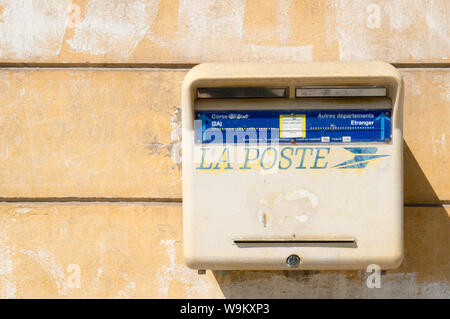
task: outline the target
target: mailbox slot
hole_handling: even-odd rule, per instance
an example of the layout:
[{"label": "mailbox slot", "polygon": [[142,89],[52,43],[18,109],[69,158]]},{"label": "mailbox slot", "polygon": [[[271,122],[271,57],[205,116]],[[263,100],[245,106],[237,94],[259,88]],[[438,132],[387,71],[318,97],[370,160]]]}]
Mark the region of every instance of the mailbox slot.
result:
[{"label": "mailbox slot", "polygon": [[197,89],[197,99],[234,99],[257,98],[289,98],[289,90],[287,87],[283,88],[257,87],[224,87],[222,88],[201,88]]},{"label": "mailbox slot", "polygon": [[296,87],[296,98],[309,97],[343,97],[347,98],[352,97],[383,97],[387,96],[387,87],[383,86],[305,86],[301,87]]}]

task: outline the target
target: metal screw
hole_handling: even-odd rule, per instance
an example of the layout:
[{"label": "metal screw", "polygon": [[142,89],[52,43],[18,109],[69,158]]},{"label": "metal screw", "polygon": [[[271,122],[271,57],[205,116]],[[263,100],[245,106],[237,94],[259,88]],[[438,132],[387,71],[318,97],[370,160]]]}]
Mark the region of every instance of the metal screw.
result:
[{"label": "metal screw", "polygon": [[290,267],[296,267],[300,264],[301,260],[302,259],[298,256],[293,254],[294,255],[290,255],[286,260],[287,265]]}]

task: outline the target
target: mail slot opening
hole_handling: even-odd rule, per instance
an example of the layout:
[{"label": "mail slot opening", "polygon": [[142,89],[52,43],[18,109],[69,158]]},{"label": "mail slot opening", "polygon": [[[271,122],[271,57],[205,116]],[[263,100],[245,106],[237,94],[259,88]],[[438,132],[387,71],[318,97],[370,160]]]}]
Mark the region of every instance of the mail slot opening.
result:
[{"label": "mail slot opening", "polygon": [[289,98],[289,87],[223,87],[219,88],[215,87],[209,88],[197,88],[197,99],[237,99],[260,98]]},{"label": "mail slot opening", "polygon": [[296,87],[296,98],[309,97],[348,97],[387,97],[387,86],[303,86],[301,87]]},{"label": "mail slot opening", "polygon": [[240,239],[238,240],[234,240],[232,241],[236,244],[295,244],[314,243],[318,244],[337,243],[356,243],[356,239],[325,239],[321,240],[315,239],[307,239],[303,240],[293,239],[280,240],[262,239]]},{"label": "mail slot opening", "polygon": [[357,242],[355,238],[329,238],[315,239],[311,238],[307,239],[302,239],[288,238],[284,239],[258,238],[251,239],[234,239],[233,244],[241,248],[273,247],[301,247],[334,248],[357,248]]}]

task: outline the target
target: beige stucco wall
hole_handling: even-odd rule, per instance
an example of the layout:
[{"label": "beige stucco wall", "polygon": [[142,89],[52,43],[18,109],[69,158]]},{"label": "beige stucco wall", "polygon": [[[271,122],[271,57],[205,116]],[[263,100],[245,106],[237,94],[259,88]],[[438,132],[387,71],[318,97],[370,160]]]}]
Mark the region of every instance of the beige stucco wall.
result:
[{"label": "beige stucco wall", "polygon": [[[68,0],[16,1],[0,0],[0,256],[0,298],[38,297],[51,298],[91,297],[148,298],[169,297],[335,297],[449,297],[449,258],[450,171],[448,146],[450,95],[448,1],[387,1],[348,1],[236,0],[230,1],[198,0]],[[182,258],[180,88],[185,74],[193,64],[208,61],[321,61],[385,60],[399,67],[405,81],[404,129],[405,151],[405,259],[401,268],[383,273],[381,289],[366,288],[367,273],[355,271],[305,271],[279,272],[257,271],[215,271],[200,275],[184,266]],[[79,275],[79,286],[74,278]]]}]

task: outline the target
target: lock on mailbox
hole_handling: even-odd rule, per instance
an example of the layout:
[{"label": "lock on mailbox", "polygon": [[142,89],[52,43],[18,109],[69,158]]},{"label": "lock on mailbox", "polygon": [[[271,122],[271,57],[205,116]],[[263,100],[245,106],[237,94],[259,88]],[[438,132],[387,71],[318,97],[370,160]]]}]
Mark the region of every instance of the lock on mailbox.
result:
[{"label": "lock on mailbox", "polygon": [[370,264],[377,264],[383,269],[399,267],[403,256],[403,212],[402,109],[403,91],[401,75],[393,66],[382,62],[335,63],[258,64],[202,64],[195,67],[185,77],[182,88],[184,257],[187,265],[196,269],[364,269]]}]

